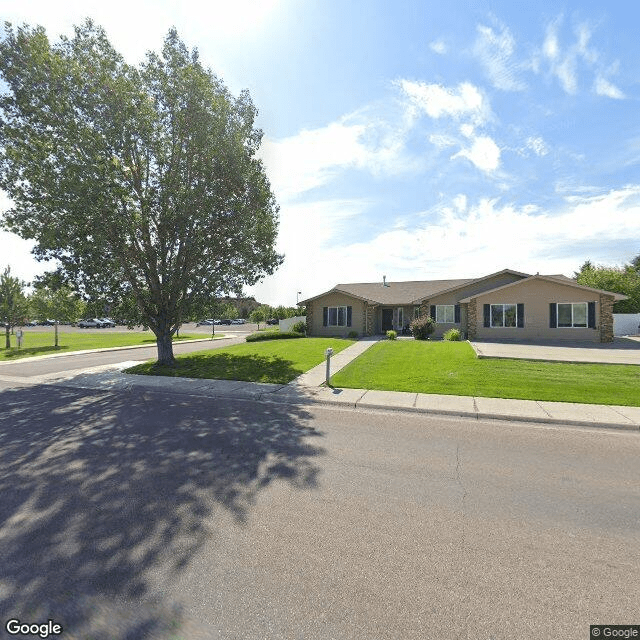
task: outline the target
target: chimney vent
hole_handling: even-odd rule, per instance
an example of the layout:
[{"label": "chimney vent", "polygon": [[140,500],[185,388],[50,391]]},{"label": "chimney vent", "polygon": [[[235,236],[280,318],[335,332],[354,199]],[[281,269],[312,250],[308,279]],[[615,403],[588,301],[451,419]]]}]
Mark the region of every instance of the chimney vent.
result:
[{"label": "chimney vent", "polygon": [[383,275],[383,286],[387,287],[386,280],[386,275]]}]

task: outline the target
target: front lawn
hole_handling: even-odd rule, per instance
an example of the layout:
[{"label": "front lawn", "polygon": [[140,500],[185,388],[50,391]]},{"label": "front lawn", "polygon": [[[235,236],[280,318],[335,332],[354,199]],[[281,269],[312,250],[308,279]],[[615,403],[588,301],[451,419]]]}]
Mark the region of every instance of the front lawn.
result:
[{"label": "front lawn", "polygon": [[293,340],[288,340],[245,343],[218,349],[177,356],[175,367],[156,366],[153,360],[126,370],[127,373],[180,377],[237,380],[256,382],[285,384],[322,362],[325,357],[325,350],[331,346],[336,353],[353,344],[353,341],[335,338],[301,338]]},{"label": "front lawn", "polygon": [[[76,331],[59,331],[59,348],[54,348],[54,330],[43,332],[23,329],[23,344],[22,348],[17,348],[17,339],[15,335],[11,335],[11,349],[4,348],[0,350],[0,360],[12,360],[20,358],[57,353],[70,353],[75,351],[138,345],[156,345],[156,339],[152,331],[138,331],[116,332],[110,333],[108,329],[103,329],[104,333]],[[180,335],[179,339],[174,336],[174,341],[194,339],[206,337],[201,335]],[[5,332],[1,329],[0,338],[0,344],[5,345]]]},{"label": "front lawn", "polygon": [[587,364],[560,363],[528,360],[478,359],[469,343],[418,341],[384,341],[375,345],[330,379],[334,387],[342,387],[455,395],[636,406],[640,406],[640,367],[631,365]]}]

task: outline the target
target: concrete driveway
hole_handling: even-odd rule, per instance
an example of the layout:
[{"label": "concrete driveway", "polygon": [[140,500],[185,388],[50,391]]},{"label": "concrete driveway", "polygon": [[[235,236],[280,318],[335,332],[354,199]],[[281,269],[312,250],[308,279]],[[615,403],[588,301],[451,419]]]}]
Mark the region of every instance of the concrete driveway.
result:
[{"label": "concrete driveway", "polygon": [[479,358],[497,358],[520,359],[588,363],[627,364],[640,365],[640,337],[617,337],[613,343],[567,342],[520,342],[516,343],[498,342],[470,342]]}]

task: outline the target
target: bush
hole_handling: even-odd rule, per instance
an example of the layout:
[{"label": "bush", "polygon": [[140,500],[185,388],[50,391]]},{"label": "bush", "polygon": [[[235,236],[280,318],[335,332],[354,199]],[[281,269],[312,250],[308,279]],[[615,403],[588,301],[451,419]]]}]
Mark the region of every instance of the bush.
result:
[{"label": "bush", "polygon": [[397,332],[394,330],[388,330],[386,333],[387,338],[390,340],[396,340],[397,336]]},{"label": "bush", "polygon": [[296,323],[291,327],[291,331],[297,333],[306,334],[306,328],[307,330],[306,322],[304,321],[300,321]]},{"label": "bush", "polygon": [[358,337],[358,332],[353,330],[349,332],[347,336],[350,339],[357,339]]},{"label": "bush", "polygon": [[266,332],[256,333],[250,335],[246,337],[246,341],[249,342],[261,341],[270,340],[287,339],[304,338],[304,334],[300,333],[292,332],[287,332],[270,331]]},{"label": "bush", "polygon": [[453,328],[445,332],[443,336],[443,339],[449,341],[460,341],[461,339],[461,334],[460,330]]},{"label": "bush", "polygon": [[415,339],[422,340],[427,340],[431,334],[436,330],[436,321],[429,316],[421,316],[411,322],[410,329]]}]

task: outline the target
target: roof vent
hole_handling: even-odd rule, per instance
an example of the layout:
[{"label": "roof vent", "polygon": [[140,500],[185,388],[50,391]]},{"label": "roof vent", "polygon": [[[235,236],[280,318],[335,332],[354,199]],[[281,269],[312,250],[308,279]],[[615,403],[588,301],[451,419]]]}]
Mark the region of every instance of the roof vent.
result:
[{"label": "roof vent", "polygon": [[386,281],[386,275],[383,275],[383,286],[385,287],[387,286]]}]

